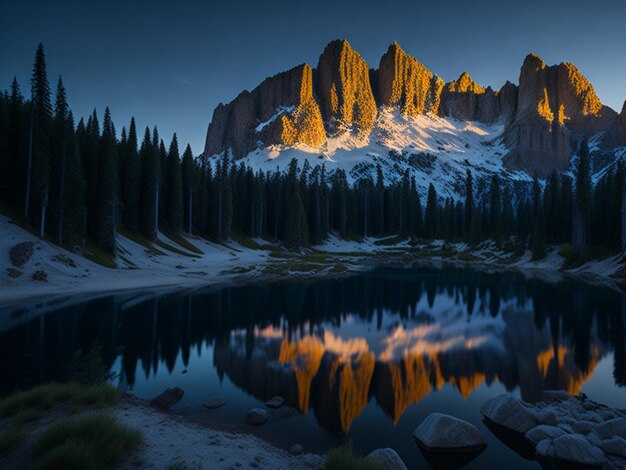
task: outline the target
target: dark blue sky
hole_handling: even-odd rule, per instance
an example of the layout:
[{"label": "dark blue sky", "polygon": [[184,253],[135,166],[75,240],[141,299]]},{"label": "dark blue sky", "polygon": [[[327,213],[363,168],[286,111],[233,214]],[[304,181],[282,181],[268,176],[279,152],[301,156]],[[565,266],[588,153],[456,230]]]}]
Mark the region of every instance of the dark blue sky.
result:
[{"label": "dark blue sky", "polygon": [[216,104],[229,101],[245,88],[252,89],[265,78],[305,61],[314,67],[325,44],[336,38],[347,38],[372,68],[378,66],[379,59],[393,40],[448,82],[466,69],[480,84],[499,87],[508,79],[517,83],[522,59],[532,50],[551,64],[570,60],[590,79],[603,102],[619,111],[626,96],[626,3],[622,0],[570,1],[453,1],[438,2],[369,0],[355,1],[338,0],[313,2],[261,0],[253,1],[136,1],[120,2],[0,0],[0,89],[6,89],[15,74],[25,95],[30,95],[30,75],[35,48],[40,41],[45,44],[50,78],[55,87],[58,75],[62,73],[72,108],[77,116],[87,115],[95,106],[100,113],[109,104],[118,130],[135,114],[140,129],[157,124],[167,142],[176,131],[182,143],[190,142],[196,155],[202,151],[207,127]]}]

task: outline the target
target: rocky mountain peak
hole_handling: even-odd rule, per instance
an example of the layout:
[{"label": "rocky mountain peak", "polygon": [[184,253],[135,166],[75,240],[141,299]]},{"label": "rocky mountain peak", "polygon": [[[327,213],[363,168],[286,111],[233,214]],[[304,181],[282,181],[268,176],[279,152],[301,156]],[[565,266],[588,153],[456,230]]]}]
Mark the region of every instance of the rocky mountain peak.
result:
[{"label": "rocky mountain peak", "polygon": [[381,104],[391,106],[399,106],[404,114],[413,115],[438,112],[441,93],[444,84],[443,80],[433,74],[415,58],[409,55],[394,41],[380,60],[378,76],[378,94]]},{"label": "rocky mountain peak", "polygon": [[514,121],[506,130],[505,141],[508,147],[512,149],[505,158],[505,163],[510,166],[546,177],[553,169],[564,170],[569,166],[569,159],[577,141],[600,131],[606,130],[615,125],[616,113],[607,107],[603,106],[590,83],[575,66],[569,63],[547,66],[543,60],[535,54],[528,54],[521,68],[517,110]]},{"label": "rocky mountain peak", "polygon": [[625,101],[622,108],[621,112],[617,119],[617,146],[626,146],[626,101]]},{"label": "rocky mountain peak", "polygon": [[467,93],[480,94],[485,93],[485,88],[477,84],[466,71],[463,71],[457,80],[451,82],[446,85],[446,89],[448,92],[461,93]]},{"label": "rocky mountain peak", "polygon": [[346,39],[333,41],[327,45],[319,59],[317,70],[317,92],[321,107],[322,115],[328,131],[332,133],[344,126],[366,135],[372,128],[377,112],[377,108],[370,82],[368,65],[358,53],[352,48]]}]

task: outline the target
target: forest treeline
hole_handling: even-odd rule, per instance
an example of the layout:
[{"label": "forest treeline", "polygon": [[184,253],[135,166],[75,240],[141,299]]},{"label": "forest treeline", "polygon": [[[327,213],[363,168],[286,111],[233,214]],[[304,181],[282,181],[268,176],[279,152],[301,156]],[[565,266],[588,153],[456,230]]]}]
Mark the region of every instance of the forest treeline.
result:
[{"label": "forest treeline", "polygon": [[580,248],[594,246],[617,252],[622,242],[622,212],[625,168],[621,160],[598,181],[591,183],[589,148],[585,140],[581,144],[574,177],[554,173],[543,183],[535,178],[531,189],[514,189],[496,175],[480,183],[486,188],[478,199],[473,175],[468,168],[461,200],[439,197],[432,183],[423,201],[414,178],[408,172],[396,183],[385,185],[382,170],[378,166],[376,178],[365,177],[351,184],[342,169],[328,174],[323,166],[298,165],[295,158],[285,171],[258,172],[225,156],[219,159],[195,158],[189,144],[182,153],[175,133],[167,146],[156,128],[147,128],[139,135],[134,117],[118,134],[107,107],[101,119],[95,111],[77,123],[68,105],[65,87],[59,77],[54,97],[49,83],[43,46],[38,46],[33,67],[30,100],[23,96],[16,78],[0,98],[0,207],[12,214],[18,214],[55,242],[74,250],[84,249],[87,239],[113,254],[118,233],[123,230],[154,239],[159,231],[169,234],[185,232],[222,243],[234,233],[277,240],[292,250],[322,242],[332,233],[345,238],[392,235],[422,239],[441,239],[474,243],[492,239],[502,248],[520,251],[531,248],[536,259],[544,256],[547,245],[570,243]]}]

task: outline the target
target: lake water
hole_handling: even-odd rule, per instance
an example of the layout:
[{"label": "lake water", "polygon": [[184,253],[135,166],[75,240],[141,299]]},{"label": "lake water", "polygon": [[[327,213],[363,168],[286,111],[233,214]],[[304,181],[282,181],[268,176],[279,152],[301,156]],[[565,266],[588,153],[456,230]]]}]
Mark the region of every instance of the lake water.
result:
[{"label": "lake water", "polygon": [[[73,351],[90,347],[95,339],[102,345],[105,364],[118,375],[116,383],[141,397],[151,398],[168,387],[181,386],[186,395],[173,410],[235,431],[248,429],[242,424],[247,411],[277,394],[300,413],[266,424],[254,431],[283,447],[299,442],[309,451],[322,453],[348,438],[361,454],[379,447],[394,447],[410,468],[423,468],[426,462],[412,438],[413,429],[430,413],[439,411],[473,422],[488,439],[488,447],[467,468],[539,468],[536,462],[506,446],[483,423],[478,409],[486,399],[507,391],[532,403],[546,389],[563,389],[612,406],[626,408],[626,297],[620,292],[570,279],[543,281],[512,272],[498,273],[466,268],[419,266],[408,268],[383,268],[339,280],[297,281],[166,293],[150,292],[119,293],[89,300],[65,299],[49,303],[29,303],[0,309],[0,392],[66,377]],[[226,396],[229,404],[215,411],[201,406],[213,396]]]}]

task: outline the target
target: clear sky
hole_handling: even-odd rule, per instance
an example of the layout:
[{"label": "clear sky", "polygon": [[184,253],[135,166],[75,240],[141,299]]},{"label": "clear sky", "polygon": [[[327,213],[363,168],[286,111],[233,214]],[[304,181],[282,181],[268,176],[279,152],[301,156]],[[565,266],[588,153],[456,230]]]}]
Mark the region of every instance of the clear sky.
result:
[{"label": "clear sky", "polygon": [[305,62],[315,67],[325,45],[335,38],[346,38],[373,68],[377,68],[379,59],[393,40],[448,82],[466,69],[478,83],[498,88],[507,80],[517,83],[521,64],[527,52],[536,52],[550,64],[566,61],[574,62],[593,84],[601,100],[619,112],[626,97],[626,4],[625,0],[514,1],[374,1],[322,0],[306,2],[296,0],[112,1],[60,1],[0,0],[0,89],[7,89],[15,74],[25,95],[30,96],[30,77],[36,44],[44,42],[53,89],[60,73],[66,85],[70,104],[77,116],[85,116],[95,107],[100,112],[109,104],[118,131],[134,115],[140,128],[157,125],[166,141],[177,131],[180,143],[190,142],[195,154],[201,153],[212,112],[217,103],[230,101],[244,89],[252,89],[266,77]]}]

